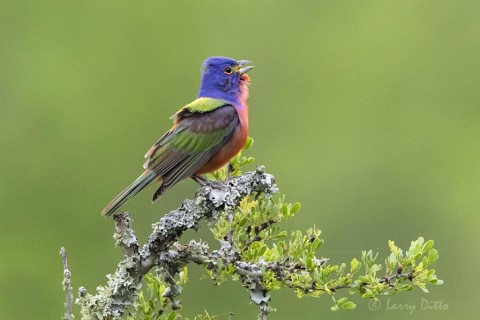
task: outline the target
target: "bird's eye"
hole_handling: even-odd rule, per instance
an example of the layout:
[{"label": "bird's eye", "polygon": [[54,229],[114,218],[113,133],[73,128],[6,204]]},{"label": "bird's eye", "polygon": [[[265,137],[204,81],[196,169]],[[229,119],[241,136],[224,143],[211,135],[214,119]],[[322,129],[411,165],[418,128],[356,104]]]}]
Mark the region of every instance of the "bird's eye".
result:
[{"label": "bird's eye", "polygon": [[225,67],[224,69],[224,73],[228,75],[230,75],[232,72],[232,68],[230,67]]}]

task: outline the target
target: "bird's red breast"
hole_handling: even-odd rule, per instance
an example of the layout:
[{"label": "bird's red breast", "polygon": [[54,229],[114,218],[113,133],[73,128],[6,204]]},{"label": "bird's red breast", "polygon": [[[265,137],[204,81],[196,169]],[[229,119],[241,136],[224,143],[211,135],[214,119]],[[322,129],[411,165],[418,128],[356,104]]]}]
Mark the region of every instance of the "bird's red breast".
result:
[{"label": "bird's red breast", "polygon": [[225,143],[218,153],[214,156],[195,173],[199,175],[217,170],[228,163],[230,159],[239,153],[245,144],[248,134],[248,109],[247,100],[249,95],[248,86],[250,79],[247,74],[243,74],[242,77],[243,82],[240,91],[239,99],[240,105],[234,106],[239,118],[239,123],[235,131],[230,140]]}]

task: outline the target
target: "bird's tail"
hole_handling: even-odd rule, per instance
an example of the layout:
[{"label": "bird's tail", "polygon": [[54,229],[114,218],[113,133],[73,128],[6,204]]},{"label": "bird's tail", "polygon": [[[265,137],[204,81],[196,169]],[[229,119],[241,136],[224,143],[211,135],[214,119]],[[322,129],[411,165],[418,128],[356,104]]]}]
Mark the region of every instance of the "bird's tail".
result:
[{"label": "bird's tail", "polygon": [[147,170],[141,175],[130,185],[112,200],[102,211],[102,215],[107,215],[109,216],[116,212],[122,205],[152,182],[152,181],[156,176],[155,171]]}]

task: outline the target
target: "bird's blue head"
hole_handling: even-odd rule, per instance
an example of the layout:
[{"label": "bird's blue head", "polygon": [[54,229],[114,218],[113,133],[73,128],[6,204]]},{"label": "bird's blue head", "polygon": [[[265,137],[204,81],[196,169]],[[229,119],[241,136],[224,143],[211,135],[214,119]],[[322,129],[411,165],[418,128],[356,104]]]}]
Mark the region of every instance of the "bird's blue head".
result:
[{"label": "bird's blue head", "polygon": [[252,61],[244,60],[236,60],[225,57],[210,57],[203,62],[202,69],[202,74],[201,85],[198,97],[207,97],[227,100],[234,103],[238,103],[242,99],[246,99],[248,95],[248,90],[247,86],[250,81],[247,72],[253,68],[253,66],[246,66]]}]

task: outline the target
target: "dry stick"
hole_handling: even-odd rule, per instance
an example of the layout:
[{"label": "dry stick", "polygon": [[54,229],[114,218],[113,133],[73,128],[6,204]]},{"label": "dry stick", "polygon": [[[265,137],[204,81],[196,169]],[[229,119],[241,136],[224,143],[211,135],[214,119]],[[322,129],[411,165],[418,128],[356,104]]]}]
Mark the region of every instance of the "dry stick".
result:
[{"label": "dry stick", "polygon": [[64,279],[62,283],[64,288],[64,290],[66,293],[66,304],[65,302],[66,312],[63,319],[67,320],[72,320],[73,318],[72,309],[73,301],[73,297],[71,285],[71,273],[68,268],[67,259],[67,253],[64,247],[61,247],[59,254],[62,257],[64,269]]}]

